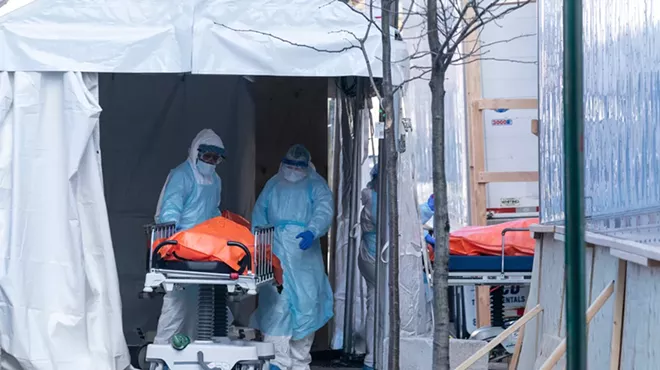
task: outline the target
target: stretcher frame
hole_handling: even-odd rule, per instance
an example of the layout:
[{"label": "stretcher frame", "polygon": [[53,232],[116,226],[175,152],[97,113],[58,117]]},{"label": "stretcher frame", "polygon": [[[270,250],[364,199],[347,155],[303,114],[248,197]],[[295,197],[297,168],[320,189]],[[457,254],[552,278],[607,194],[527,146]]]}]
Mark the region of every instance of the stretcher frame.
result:
[{"label": "stretcher frame", "polygon": [[[462,271],[458,272],[449,270],[448,276],[448,286],[455,287],[454,294],[455,331],[459,338],[463,338],[463,334],[465,331],[465,325],[463,321],[465,317],[463,298],[465,293],[463,287],[468,285],[483,286],[518,285],[531,285],[533,260],[533,256],[528,257],[531,263],[529,271],[507,271],[505,262],[507,257],[505,254],[506,241],[505,237],[508,232],[530,232],[530,228],[504,228],[502,234],[501,252],[499,256],[500,260],[500,271],[496,272],[490,271],[480,271],[476,269],[473,271]],[[459,256],[464,258],[479,257],[483,256]]]},{"label": "stretcher frame", "polygon": [[[501,233],[502,237],[500,260],[500,272],[486,271],[480,271],[478,268],[473,271],[465,271],[455,272],[449,271],[448,286],[479,285],[527,285],[531,284],[532,270],[526,271],[507,271],[506,267],[505,242],[505,237],[508,232],[530,232],[530,228],[504,228]],[[530,256],[530,262],[533,261],[533,256]],[[466,256],[467,259],[472,256]],[[476,257],[483,257],[481,256],[473,256]]]},{"label": "stretcher frame", "polygon": [[244,274],[234,273],[223,273],[161,268],[156,265],[157,251],[159,246],[153,248],[154,243],[158,240],[171,238],[176,232],[176,227],[174,223],[161,223],[159,224],[150,224],[145,226],[148,244],[147,249],[147,272],[143,289],[143,293],[153,293],[158,287],[162,287],[167,292],[173,291],[175,284],[226,285],[229,293],[245,293],[249,295],[256,295],[258,287],[264,284],[272,283],[274,279],[274,272],[272,264],[273,258],[272,248],[274,235],[274,226],[256,227],[254,231],[255,241],[254,254],[251,254],[245,246],[239,243],[233,243],[245,250],[250,263],[248,269]]},{"label": "stretcher frame", "polygon": [[[226,285],[228,294],[239,295],[256,295],[258,286],[274,282],[273,255],[272,249],[274,236],[274,226],[256,227],[254,233],[255,239],[254,253],[250,253],[248,247],[236,242],[228,242],[228,246],[234,246],[244,250],[249,263],[244,273],[224,273],[162,268],[158,266],[159,250],[163,245],[174,244],[169,240],[176,232],[175,223],[147,224],[145,230],[147,234],[147,270],[143,292],[150,295],[155,290],[161,288],[170,293],[176,285]],[[274,359],[274,346],[270,343],[263,343],[245,340],[233,340],[229,338],[214,337],[212,341],[195,340],[182,350],[176,350],[169,344],[151,344],[147,346],[145,359],[149,364],[151,370],[162,370],[168,368],[174,370],[188,370],[197,369],[208,370],[215,369],[218,364],[223,368],[234,368],[238,365],[242,369],[260,369],[268,365],[268,361]],[[184,266],[217,266],[219,262],[198,262],[182,260]],[[154,243],[158,240],[166,240],[154,248]]]}]

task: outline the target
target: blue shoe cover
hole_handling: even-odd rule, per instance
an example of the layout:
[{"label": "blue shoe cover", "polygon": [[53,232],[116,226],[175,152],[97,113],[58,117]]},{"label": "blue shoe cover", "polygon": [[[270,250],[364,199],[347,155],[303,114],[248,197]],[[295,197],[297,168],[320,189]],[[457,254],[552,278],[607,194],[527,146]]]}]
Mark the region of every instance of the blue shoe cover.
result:
[{"label": "blue shoe cover", "polygon": [[363,368],[363,370],[374,370],[374,368],[370,366],[364,365]]},{"label": "blue shoe cover", "polygon": [[276,366],[278,365],[270,364],[270,370],[281,370],[280,367]]}]

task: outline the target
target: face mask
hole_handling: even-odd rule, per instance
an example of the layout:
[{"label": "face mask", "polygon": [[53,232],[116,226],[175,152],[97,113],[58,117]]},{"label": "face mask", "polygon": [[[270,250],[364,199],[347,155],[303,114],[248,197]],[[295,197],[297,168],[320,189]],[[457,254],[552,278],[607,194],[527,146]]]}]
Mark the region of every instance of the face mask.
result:
[{"label": "face mask", "polygon": [[201,161],[198,161],[196,165],[198,170],[200,174],[204,176],[208,176],[212,175],[215,171],[216,166],[211,164],[206,163]]},{"label": "face mask", "polygon": [[306,174],[304,173],[306,172],[293,170],[286,168],[285,167],[282,171],[285,179],[290,182],[297,182],[305,178]]}]

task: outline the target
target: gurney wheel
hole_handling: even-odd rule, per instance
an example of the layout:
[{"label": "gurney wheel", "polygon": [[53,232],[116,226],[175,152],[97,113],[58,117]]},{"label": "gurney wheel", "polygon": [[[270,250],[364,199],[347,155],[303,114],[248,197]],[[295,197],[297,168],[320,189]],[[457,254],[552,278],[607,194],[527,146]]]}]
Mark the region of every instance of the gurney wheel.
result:
[{"label": "gurney wheel", "polygon": [[149,369],[151,370],[153,365],[157,365],[154,363],[148,364],[146,361],[146,353],[148,344],[143,345],[139,348],[137,357],[138,361],[138,364],[139,368],[144,370]]},{"label": "gurney wheel", "polygon": [[150,365],[149,370],[164,370],[165,368],[163,364],[157,363],[150,363]]},{"label": "gurney wheel", "polygon": [[232,370],[261,370],[265,368],[265,363],[261,361],[246,361],[248,362],[244,362],[236,364]]}]

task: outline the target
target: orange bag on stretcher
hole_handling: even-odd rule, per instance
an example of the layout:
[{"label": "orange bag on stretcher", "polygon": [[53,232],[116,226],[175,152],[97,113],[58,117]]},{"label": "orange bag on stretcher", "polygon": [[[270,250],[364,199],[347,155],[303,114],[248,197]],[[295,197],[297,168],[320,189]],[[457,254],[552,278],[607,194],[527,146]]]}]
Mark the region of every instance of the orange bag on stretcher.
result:
[{"label": "orange bag on stretcher", "polygon": [[[501,255],[502,245],[502,231],[507,228],[528,228],[534,224],[538,224],[539,220],[535,218],[510,221],[496,225],[484,226],[469,226],[450,233],[449,247],[451,255],[469,255],[473,256],[482,255]],[[505,234],[505,255],[510,256],[533,256],[534,252],[535,242],[529,232],[519,231],[510,231]],[[430,260],[434,262],[434,250],[430,244],[427,246]]]},{"label": "orange bag on stretcher", "polygon": [[[538,218],[532,218],[528,219],[522,219],[489,226],[469,226],[456,231],[450,234],[450,254],[455,255],[501,255],[502,251],[502,231],[507,228],[529,228],[530,226],[539,222]],[[510,231],[505,234],[505,255],[510,256],[534,256],[535,241],[531,236],[530,232],[526,231]]]},{"label": "orange bag on stretcher", "polygon": [[[184,260],[200,262],[221,262],[238,272],[246,261],[246,251],[231,243],[239,243],[246,247],[254,259],[255,252],[255,238],[250,229],[250,223],[240,216],[224,210],[223,216],[210,219],[189,229],[177,233],[166,240],[176,241],[176,244],[162,246],[158,253],[166,261],[179,261]],[[275,279],[281,286],[282,283],[282,272],[281,263],[273,253],[272,257]],[[165,239],[155,241],[153,248],[162,243]],[[271,252],[272,245],[267,245],[265,249],[267,253]],[[246,274],[247,270],[241,273]]]}]

